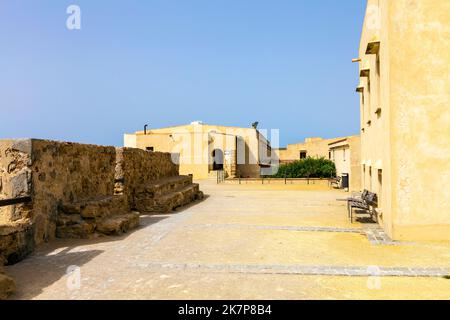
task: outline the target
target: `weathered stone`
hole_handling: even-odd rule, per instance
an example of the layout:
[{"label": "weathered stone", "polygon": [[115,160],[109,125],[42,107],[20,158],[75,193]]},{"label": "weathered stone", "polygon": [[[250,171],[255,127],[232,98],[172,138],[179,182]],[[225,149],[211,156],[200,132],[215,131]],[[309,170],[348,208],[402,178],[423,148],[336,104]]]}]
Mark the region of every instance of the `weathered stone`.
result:
[{"label": "weathered stone", "polygon": [[72,214],[76,215],[77,214],[79,215],[81,212],[81,206],[80,204],[68,203],[70,204],[65,204],[60,206],[61,211],[66,214]]},{"label": "weathered stone", "polygon": [[95,229],[95,224],[82,221],[81,223],[70,225],[58,227],[56,229],[56,237],[61,238],[66,238],[85,239],[90,238],[90,236],[94,233]]},{"label": "weathered stone", "polygon": [[6,264],[13,264],[21,260],[34,250],[35,245],[34,238],[34,226],[29,224],[12,224],[8,225],[0,225],[0,260],[4,260]]},{"label": "weathered stone", "polygon": [[131,229],[136,228],[139,224],[139,213],[130,213],[128,214],[115,216],[104,219],[98,222],[97,227],[97,231],[104,234],[109,235],[120,235],[127,232]]},{"label": "weathered stone", "polygon": [[0,269],[0,300],[4,300],[8,298],[15,290],[15,283],[13,279],[9,277],[4,274],[3,275]]},{"label": "weathered stone", "polygon": [[59,214],[58,217],[57,221],[57,225],[58,227],[65,226],[69,226],[77,224],[82,222],[81,216],[80,215],[70,214],[71,215],[63,214]]},{"label": "weathered stone", "polygon": [[[150,208],[168,211],[194,200],[198,197],[198,186],[192,185],[192,177],[178,175],[178,166],[173,163],[169,153],[151,153],[138,149],[109,147],[32,139],[33,140],[0,140],[0,178],[2,198],[13,198],[32,194],[32,202],[0,208],[0,254],[10,264],[22,259],[33,250],[35,245],[56,238],[89,238],[96,233],[119,234],[137,226],[139,222],[139,215],[129,213],[137,208]],[[15,222],[29,226],[22,230],[17,230],[10,226]]]},{"label": "weathered stone", "polygon": [[[200,193],[198,184],[191,183],[191,177],[187,176],[180,176],[178,180],[172,178],[168,181],[159,182],[146,187],[144,192],[138,195],[138,197],[136,201],[138,210],[142,212],[149,213],[159,212],[160,213],[168,213],[180,207],[198,199],[203,199],[203,193]],[[161,189],[166,190],[162,193]]]},{"label": "weathered stone", "polygon": [[11,178],[9,182],[11,187],[11,198],[13,198],[21,196],[25,196],[29,195],[29,186],[28,182],[29,169],[23,168],[21,171],[12,177]]}]

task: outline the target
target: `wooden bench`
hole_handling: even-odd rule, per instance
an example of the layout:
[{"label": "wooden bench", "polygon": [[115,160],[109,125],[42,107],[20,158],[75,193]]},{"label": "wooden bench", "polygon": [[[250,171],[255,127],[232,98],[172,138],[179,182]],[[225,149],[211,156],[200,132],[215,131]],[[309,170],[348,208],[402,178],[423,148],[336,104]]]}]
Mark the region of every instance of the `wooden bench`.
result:
[{"label": "wooden bench", "polygon": [[371,192],[367,190],[364,190],[360,198],[358,197],[352,197],[347,199],[348,205],[348,209],[349,217],[352,224],[353,222],[353,209],[358,209],[364,213],[369,213],[372,218],[373,214],[373,207],[377,207],[378,203],[377,194]]}]

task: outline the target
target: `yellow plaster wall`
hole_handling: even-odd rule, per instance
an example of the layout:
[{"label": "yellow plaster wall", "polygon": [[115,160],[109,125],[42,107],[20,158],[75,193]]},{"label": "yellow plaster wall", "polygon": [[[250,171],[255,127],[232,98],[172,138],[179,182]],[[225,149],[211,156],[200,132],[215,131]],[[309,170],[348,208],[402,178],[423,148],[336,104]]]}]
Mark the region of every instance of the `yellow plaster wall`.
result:
[{"label": "yellow plaster wall", "polygon": [[[245,128],[211,125],[196,123],[187,125],[148,130],[146,134],[141,131],[134,134],[125,134],[124,139],[125,146],[132,143],[134,147],[144,149],[147,147],[153,147],[155,151],[161,151],[179,154],[180,174],[193,174],[195,179],[205,179],[209,177],[211,171],[213,162],[212,153],[214,149],[221,149],[224,153],[224,169],[229,177],[239,176],[248,177],[260,177],[260,170],[261,148],[269,148],[270,146],[266,139],[253,128]],[[244,152],[244,157],[242,163],[238,163],[237,152]],[[238,139],[244,141],[240,151],[237,143]]]},{"label": "yellow plaster wall", "polygon": [[[450,240],[450,190],[448,183],[450,176],[450,119],[448,102],[450,101],[450,44],[450,2],[442,0],[398,0],[394,1],[380,0],[369,0],[361,41],[360,57],[371,64],[370,94],[365,93],[365,100],[371,103],[360,107],[366,111],[361,117],[362,135],[362,162],[371,165],[372,171],[381,164],[382,174],[382,183],[380,207],[382,212],[381,223],[392,238],[408,240]],[[379,76],[377,72],[377,55],[365,55],[366,43],[377,33],[381,41]],[[363,187],[376,192],[381,191],[376,176],[369,177],[366,164],[366,172],[363,177]],[[379,4],[381,21],[379,30],[370,27],[370,9]],[[381,116],[375,118],[369,111],[379,106],[382,110]],[[363,120],[368,116],[375,119],[369,127]],[[368,81],[362,79],[367,91]]]}]

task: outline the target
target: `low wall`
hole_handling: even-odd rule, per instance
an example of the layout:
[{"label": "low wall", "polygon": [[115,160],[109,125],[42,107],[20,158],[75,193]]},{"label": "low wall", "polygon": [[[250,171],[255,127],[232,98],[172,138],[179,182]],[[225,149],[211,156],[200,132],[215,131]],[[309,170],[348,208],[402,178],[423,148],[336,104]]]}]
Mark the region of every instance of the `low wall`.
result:
[{"label": "low wall", "polygon": [[179,175],[179,166],[173,163],[170,153],[150,152],[139,149],[131,148],[116,148],[116,152],[115,185],[115,195],[125,194],[132,208],[136,208],[135,195],[143,189],[148,184],[152,181],[158,180]]},{"label": "low wall", "polygon": [[[91,208],[105,211],[104,204],[131,211],[134,194],[139,187],[158,179],[178,175],[178,166],[172,163],[170,153],[147,152],[139,149],[111,147],[33,139],[22,140],[0,140],[0,199],[10,199],[28,196],[32,198],[31,202],[0,207],[0,263],[2,259],[8,264],[12,264],[22,259],[33,250],[36,245],[67,233],[56,232],[63,229],[66,222],[70,227],[78,217],[74,217],[74,213],[80,215],[79,208],[75,211],[76,204],[95,201]],[[111,201],[103,201],[119,194],[123,195]]]},{"label": "low wall", "polygon": [[326,186],[330,186],[330,179],[323,179],[313,178],[309,179],[299,178],[290,178],[286,179],[282,178],[281,179],[277,178],[251,178],[241,179],[237,178],[235,179],[226,179],[223,183],[230,184],[261,184],[292,185],[307,185]]}]

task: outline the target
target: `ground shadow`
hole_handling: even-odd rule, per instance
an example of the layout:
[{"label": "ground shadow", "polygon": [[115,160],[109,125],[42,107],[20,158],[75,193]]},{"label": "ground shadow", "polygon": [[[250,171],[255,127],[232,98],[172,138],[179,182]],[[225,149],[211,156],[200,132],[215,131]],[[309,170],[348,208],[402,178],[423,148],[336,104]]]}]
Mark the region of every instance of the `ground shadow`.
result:
[{"label": "ground shadow", "polygon": [[205,195],[203,199],[197,200],[170,213],[141,214],[140,219],[140,224],[137,228],[118,236],[108,236],[102,235],[89,239],[55,239],[48,243],[42,244],[31,254],[23,260],[13,265],[6,267],[6,273],[15,279],[17,290],[9,299],[31,299],[42,293],[43,289],[55,283],[68,275],[68,267],[72,266],[81,267],[105,251],[101,250],[84,250],[74,251],[79,247],[97,244],[107,242],[120,241],[125,239],[136,231],[141,230],[158,223],[172,216],[181,214],[192,207],[206,200],[209,196]]},{"label": "ground shadow", "polygon": [[[9,298],[10,300],[21,299],[30,299],[42,293],[43,289],[58,281],[64,277],[74,273],[70,272],[76,272],[75,268],[79,268],[102,253],[102,250],[91,250],[71,252],[76,246],[66,247],[56,253],[52,254],[52,250],[36,252],[26,259],[12,266],[5,267],[7,272],[16,282],[16,292]],[[45,259],[40,258],[45,254]]]}]

